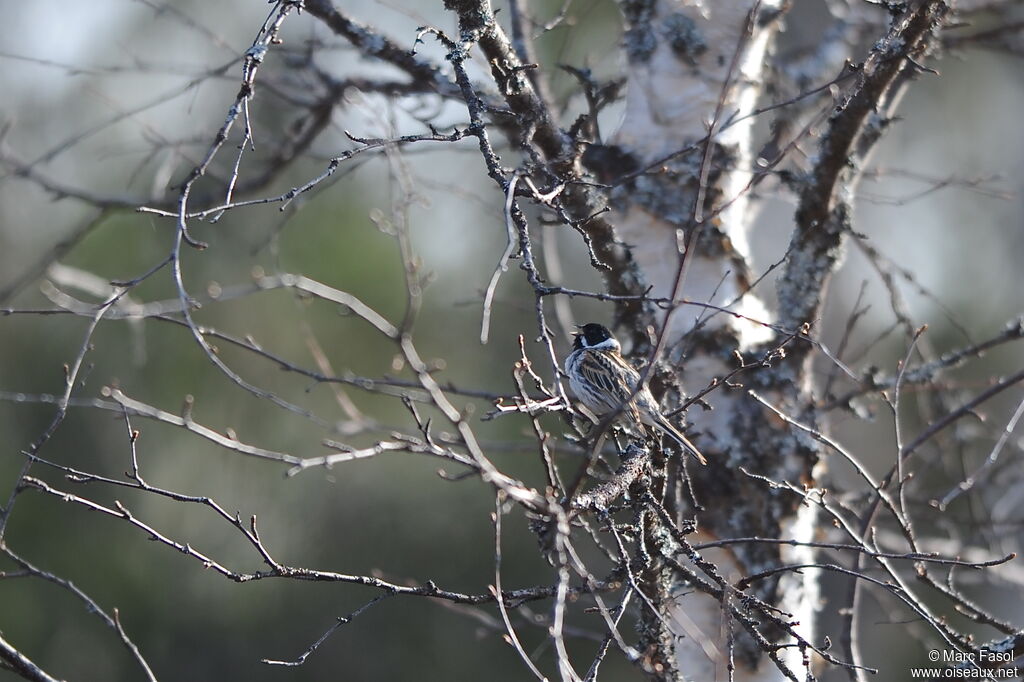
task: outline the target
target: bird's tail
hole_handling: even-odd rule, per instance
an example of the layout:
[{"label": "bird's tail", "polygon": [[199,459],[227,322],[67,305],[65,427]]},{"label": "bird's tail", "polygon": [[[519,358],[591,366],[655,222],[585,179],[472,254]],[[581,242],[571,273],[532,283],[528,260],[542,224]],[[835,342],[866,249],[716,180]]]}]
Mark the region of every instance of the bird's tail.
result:
[{"label": "bird's tail", "polygon": [[667,435],[677,442],[682,448],[684,452],[688,452],[692,455],[699,461],[701,465],[707,465],[707,460],[693,444],[669,422],[665,418],[656,419],[654,424]]}]

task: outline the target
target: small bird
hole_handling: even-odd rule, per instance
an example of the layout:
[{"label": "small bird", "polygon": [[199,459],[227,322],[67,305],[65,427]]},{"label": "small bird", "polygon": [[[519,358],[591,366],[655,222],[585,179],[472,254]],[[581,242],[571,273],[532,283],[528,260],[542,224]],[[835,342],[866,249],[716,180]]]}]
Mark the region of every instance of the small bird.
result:
[{"label": "small bird", "polygon": [[583,404],[600,417],[621,409],[620,418],[630,423],[655,427],[673,439],[687,452],[691,453],[703,465],[708,464],[697,448],[663,416],[657,403],[646,385],[636,391],[641,375],[621,356],[621,346],[606,327],[595,323],[588,323],[577,328],[581,331],[574,334],[573,350],[565,361],[565,369],[572,390]]}]

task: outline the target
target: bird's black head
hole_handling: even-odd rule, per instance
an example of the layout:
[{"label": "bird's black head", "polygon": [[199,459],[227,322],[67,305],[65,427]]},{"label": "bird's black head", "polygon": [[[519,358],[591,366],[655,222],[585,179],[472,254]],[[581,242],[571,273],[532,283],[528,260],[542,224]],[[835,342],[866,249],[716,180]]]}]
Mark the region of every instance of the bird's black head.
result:
[{"label": "bird's black head", "polygon": [[619,350],[619,343],[614,339],[610,331],[602,325],[595,323],[588,323],[577,327],[580,331],[575,334],[574,349],[595,348],[607,350]]}]

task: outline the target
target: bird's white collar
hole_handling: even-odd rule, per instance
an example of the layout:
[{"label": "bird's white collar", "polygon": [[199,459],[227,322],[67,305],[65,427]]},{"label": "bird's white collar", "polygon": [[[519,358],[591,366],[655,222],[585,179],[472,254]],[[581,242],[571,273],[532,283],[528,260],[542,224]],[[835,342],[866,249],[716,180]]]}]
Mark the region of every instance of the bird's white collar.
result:
[{"label": "bird's white collar", "polygon": [[621,344],[614,338],[610,338],[593,345],[588,345],[584,336],[583,338],[583,344],[584,348],[592,350],[612,351],[621,352]]}]

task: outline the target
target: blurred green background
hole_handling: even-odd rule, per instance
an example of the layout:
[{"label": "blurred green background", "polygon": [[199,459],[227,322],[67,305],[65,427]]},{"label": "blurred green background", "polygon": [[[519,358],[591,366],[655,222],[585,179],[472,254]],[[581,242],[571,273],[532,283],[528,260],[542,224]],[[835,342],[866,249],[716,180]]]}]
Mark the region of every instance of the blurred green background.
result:
[{"label": "blurred green background", "polygon": [[[348,584],[269,580],[237,585],[122,522],[31,491],[20,496],[5,543],[38,567],[72,581],[108,611],[118,607],[124,626],[161,679],[524,679],[526,671],[495,628],[496,608],[479,609],[485,617],[420,598],[392,597],[333,635],[301,668],[267,667],[260,658],[294,659],[339,618],[367,602],[378,592]],[[104,0],[81,4],[44,0],[28,5],[6,0],[1,76],[5,158],[30,162],[61,150],[34,167],[57,184],[159,203],[204,151],[238,89],[239,61],[268,10],[266,3]],[[966,343],[923,289],[948,305],[954,318],[984,339],[1021,311],[1024,141],[1017,117],[1024,108],[1024,79],[1017,60],[987,53],[941,62],[942,78],[924,78],[912,88],[897,124],[874,161],[876,167],[979,180],[986,193],[955,187],[918,198],[922,180],[886,172],[861,186],[857,229],[917,278],[905,293],[915,320],[932,324],[929,339],[940,351]],[[140,470],[150,484],[192,495],[209,495],[230,512],[258,516],[262,540],[281,563],[480,593],[493,581],[493,493],[475,479],[447,482],[436,471],[462,472],[435,459],[396,452],[285,478],[285,466],[233,453],[172,426],[136,417]],[[298,273],[353,294],[396,323],[405,310],[405,291],[398,245],[387,227],[400,188],[381,153],[344,163],[337,175],[281,213],[274,204],[230,210],[217,224],[191,223],[209,249],[184,253],[185,286],[205,301],[195,320],[254,342],[294,364],[316,370],[311,342],[320,345],[335,373],[412,378],[391,344],[339,307],[279,290],[231,297],[257,273]],[[519,333],[542,376],[552,373],[536,334],[532,294],[514,260],[498,287],[489,345],[478,343],[482,295],[505,243],[501,196],[485,175],[474,140],[451,145],[424,143],[400,152],[415,192],[406,215],[415,249],[432,275],[414,337],[423,358],[439,363],[438,379],[466,388],[510,395]],[[226,344],[217,344],[223,359],[243,378],[317,414],[327,428],[248,394],[215,369],[184,327],[151,319],[142,324],[111,320],[99,325],[74,395],[96,399],[105,385],[176,415],[189,395],[195,421],[250,444],[307,458],[328,453],[324,438],[366,447],[391,429],[414,432],[414,422],[397,400],[346,385],[341,389],[379,429],[345,435],[352,425],[330,385],[318,384]],[[66,591],[35,578],[0,579],[0,631],[48,672],[70,680],[136,680],[141,675],[115,636]],[[270,50],[252,107],[256,151],[244,157],[240,180],[265,157],[265,139],[287,134],[296,114],[285,96],[301,93],[306,45],[317,45],[315,65],[338,78],[391,73],[363,60],[306,14],[287,19],[280,50]],[[0,292],[24,275],[59,242],[95,218],[97,210],[17,175],[8,164],[0,181]],[[94,483],[80,485],[38,464],[31,472],[57,487],[110,506],[117,499],[147,524],[243,573],[264,568],[252,548],[210,509]],[[89,323],[83,316],[0,316],[0,392],[58,394]],[[107,280],[137,277],[166,256],[174,234],[171,220],[129,211],[111,211],[59,262]],[[406,111],[388,110],[373,96],[351,91],[308,153],[256,196],[275,196],[318,175],[329,159],[354,146],[344,135],[380,136],[424,130]],[[829,342],[837,341],[863,283],[871,307],[850,348],[870,347],[856,365],[893,368],[907,347],[899,333],[872,343],[893,321],[887,293],[856,249],[851,248],[822,327]],[[39,455],[67,466],[115,478],[131,466],[125,424],[119,413],[75,407]],[[588,65],[604,78],[622,71],[614,45],[621,30],[614,2],[570,2],[566,21],[539,41],[542,64]],[[0,401],[0,496],[5,500],[24,456],[54,414],[54,405]],[[541,487],[543,473],[527,422],[512,418],[474,424],[501,470]],[[452,30],[452,19],[433,3],[382,4],[345,2],[345,10],[410,46],[420,24]],[[503,584],[508,588],[547,583],[552,578],[521,513],[505,519]],[[558,254],[568,287],[601,288],[575,233],[535,223],[535,239],[545,259]],[[770,195],[752,232],[755,266],[765,269],[786,250],[793,205]],[[892,430],[845,416],[832,426],[871,465],[884,472]],[[1019,349],[1007,347],[954,377],[967,390],[1022,362]],[[136,302],[175,301],[175,288],[166,269],[130,292]],[[52,307],[36,278],[3,305],[21,309]],[[815,12],[799,2],[788,42],[816,40]],[[918,649],[879,660],[880,680],[899,680]],[[611,320],[610,307],[577,299],[569,303],[575,320]],[[545,645],[545,625],[518,625],[528,652]],[[602,679],[635,679],[637,674],[617,656],[610,656]],[[1020,393],[987,406],[997,423],[1005,423]],[[1019,590],[998,607],[1007,619],[1023,617]],[[588,662],[597,644],[585,637],[571,639],[574,654]],[[464,123],[465,112],[447,104],[437,113],[441,124]],[[237,128],[214,169],[226,173],[239,140]],[[868,646],[880,647],[901,625],[873,629]],[[567,99],[574,82],[553,68],[555,92]],[[576,614],[572,625],[600,633],[599,616]],[[998,537],[1002,551],[1020,544],[1019,524]],[[455,397],[456,405],[484,413],[489,402]],[[211,200],[221,185],[203,180],[197,196]],[[99,299],[63,281],[61,289],[92,303]],[[562,2],[535,3],[543,16],[554,16]],[[545,422],[561,445],[564,427],[553,417]],[[420,52],[438,59],[441,51],[428,42]],[[887,605],[864,622],[890,618]],[[567,121],[580,103],[568,98]],[[771,278],[760,289],[771,299]]]}]

